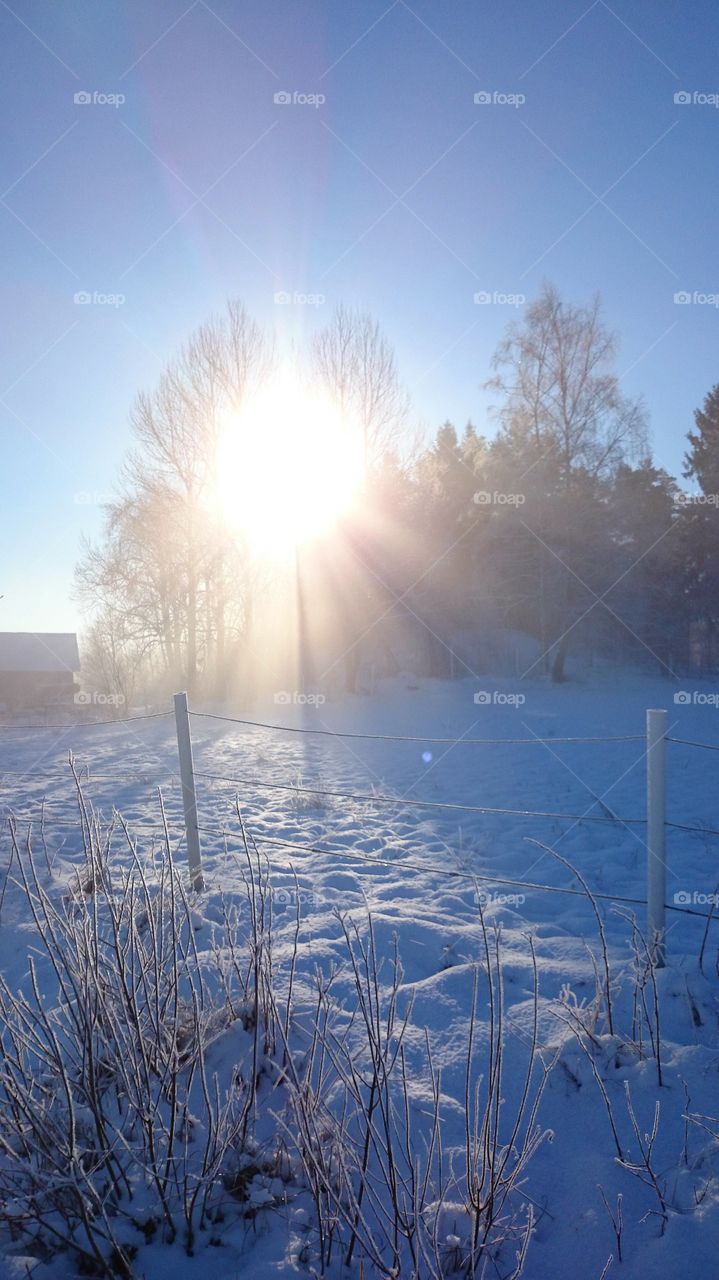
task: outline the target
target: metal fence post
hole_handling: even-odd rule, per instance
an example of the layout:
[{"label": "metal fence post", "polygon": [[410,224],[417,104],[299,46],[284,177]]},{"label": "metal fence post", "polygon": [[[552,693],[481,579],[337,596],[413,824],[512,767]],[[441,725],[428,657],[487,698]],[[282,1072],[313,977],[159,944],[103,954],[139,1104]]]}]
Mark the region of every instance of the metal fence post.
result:
[{"label": "metal fence post", "polygon": [[662,709],[649,709],[647,713],[647,846],[648,852],[647,875],[647,920],[648,942],[652,949],[657,967],[664,967],[665,961],[666,842],[665,823],[666,799],[666,737],[667,711]]},{"label": "metal fence post", "polygon": [[202,869],[193,763],[187,699],[187,692],[179,692],[174,695],[174,705],[184,813],[187,850],[191,884],[194,889],[200,892],[204,887]]}]

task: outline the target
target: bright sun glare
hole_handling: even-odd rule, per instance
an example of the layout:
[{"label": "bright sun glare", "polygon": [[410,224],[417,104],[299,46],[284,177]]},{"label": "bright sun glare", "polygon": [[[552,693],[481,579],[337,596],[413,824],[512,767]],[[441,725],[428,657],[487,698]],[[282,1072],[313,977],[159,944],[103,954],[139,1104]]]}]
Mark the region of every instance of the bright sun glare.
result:
[{"label": "bright sun glare", "polygon": [[258,549],[277,555],[326,532],[351,505],[362,477],[362,454],[360,434],[321,390],[309,387],[289,373],[282,374],[251,399],[227,427],[221,440],[218,463],[218,494],[225,521],[245,533]]}]

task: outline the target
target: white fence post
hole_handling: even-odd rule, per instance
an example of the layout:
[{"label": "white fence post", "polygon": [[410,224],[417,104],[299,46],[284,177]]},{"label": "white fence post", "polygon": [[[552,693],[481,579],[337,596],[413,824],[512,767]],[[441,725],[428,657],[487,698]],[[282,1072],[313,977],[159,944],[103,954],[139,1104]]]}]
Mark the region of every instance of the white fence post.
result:
[{"label": "white fence post", "polygon": [[648,853],[647,876],[647,920],[648,942],[653,951],[657,967],[664,967],[665,961],[666,842],[665,827],[666,793],[666,735],[667,711],[662,709],[649,709],[647,713],[647,843]]},{"label": "white fence post", "polygon": [[187,697],[186,692],[179,692],[174,695],[174,703],[185,825],[187,849],[191,883],[194,889],[200,891],[204,888],[201,861],[201,852],[198,826],[197,807]]}]

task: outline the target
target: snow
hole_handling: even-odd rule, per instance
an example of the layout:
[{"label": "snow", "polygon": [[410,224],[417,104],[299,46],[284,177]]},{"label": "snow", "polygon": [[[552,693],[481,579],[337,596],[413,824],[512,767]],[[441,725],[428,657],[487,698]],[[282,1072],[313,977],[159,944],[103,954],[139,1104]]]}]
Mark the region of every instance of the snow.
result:
[{"label": "snow", "polygon": [[[670,735],[719,745],[719,715],[709,684],[695,685],[707,698],[676,704],[674,684],[635,675],[602,672],[564,686],[483,679],[490,701],[475,703],[476,681],[386,680],[374,695],[298,707],[252,706],[247,718],[335,731],[415,735],[419,742],[392,742],[276,733],[206,718],[191,719],[196,773],[241,780],[235,783],[197,778],[206,889],[192,904],[198,948],[209,947],[223,900],[240,893],[238,804],[271,869],[277,964],[288,963],[300,904],[300,999],[314,969],[345,957],[337,908],[361,924],[371,910],[379,952],[390,956],[396,936],[403,966],[402,991],[415,996],[409,1054],[418,1065],[426,1026],[446,1097],[442,1140],[448,1153],[464,1144],[465,1041],[474,965],[483,959],[472,875],[480,876],[485,919],[501,923],[508,1041],[505,1093],[510,1103],[521,1084],[533,1018],[533,978],[526,935],[534,936],[539,977],[539,1040],[561,1053],[542,1101],[539,1122],[555,1136],[539,1148],[528,1169],[526,1186],[535,1206],[536,1227],[523,1274],[531,1280],[599,1277],[610,1253],[616,1256],[610,1272],[631,1279],[713,1275],[719,1244],[719,1144],[705,1130],[689,1125],[689,1161],[683,1159],[687,1083],[691,1112],[715,1116],[718,1079],[716,925],[711,924],[703,975],[697,966],[706,920],[685,914],[668,913],[668,965],[659,978],[663,1085],[651,1055],[640,1058],[628,1047],[633,989],[629,924],[604,900],[600,905],[611,959],[617,1035],[600,1034],[597,1060],[625,1141],[636,1159],[624,1094],[627,1081],[642,1134],[651,1128],[656,1100],[661,1104],[656,1164],[665,1180],[671,1213],[661,1234],[652,1191],[618,1165],[606,1114],[588,1059],[557,1012],[593,997],[592,951],[601,964],[596,922],[586,897],[502,884],[504,880],[580,889],[570,871],[541,846],[555,846],[599,894],[645,899],[647,855],[644,826],[412,808],[411,799],[605,818],[642,819],[645,807],[645,711],[666,706]],[[81,860],[75,787],[67,761],[71,751],[86,795],[104,820],[118,809],[142,848],[162,842],[159,786],[178,859],[183,855],[174,721],[170,718],[124,725],[0,733],[0,799],[3,814],[16,813],[20,830],[44,808],[45,839],[56,885],[63,886]],[[211,1254],[212,1274],[221,1280],[241,1273],[285,1277],[307,1273],[298,1259],[312,1219],[306,1200],[283,1204],[278,1190],[256,1179],[250,1189],[254,1228]],[[716,753],[671,743],[668,748],[668,816],[674,823],[719,829]],[[719,878],[716,836],[668,832],[668,901],[687,893],[694,910],[707,913]],[[22,984],[33,934],[19,892],[9,884],[0,927],[0,967],[10,986]],[[185,1280],[207,1272],[207,1262],[152,1243],[140,1251],[138,1275]],[[397,807],[265,788],[261,782],[403,798]],[[531,738],[531,744],[432,745],[422,737]],[[599,1186],[613,1210],[621,1192],[624,1222],[622,1266]],[[459,1250],[462,1228],[444,1205],[442,1227],[448,1250]],[[32,1272],[37,1280],[68,1276],[60,1260]],[[624,737],[635,741],[563,743],[561,737]],[[0,1276],[25,1275],[19,1257],[0,1264]],[[334,990],[338,1001],[351,994],[346,965]],[[118,858],[125,857],[121,832],[112,842]],[[489,1033],[483,1017],[476,1031],[480,1040]],[[521,705],[506,698],[521,691]]]}]

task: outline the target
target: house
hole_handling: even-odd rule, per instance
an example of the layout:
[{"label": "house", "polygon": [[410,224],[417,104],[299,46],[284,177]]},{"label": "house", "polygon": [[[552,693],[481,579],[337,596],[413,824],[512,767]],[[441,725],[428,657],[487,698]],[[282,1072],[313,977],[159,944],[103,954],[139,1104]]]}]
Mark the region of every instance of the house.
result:
[{"label": "house", "polygon": [[44,633],[0,632],[0,706],[9,711],[30,709],[37,710],[54,705],[71,703],[78,686],[75,677],[81,668],[76,633]]}]

